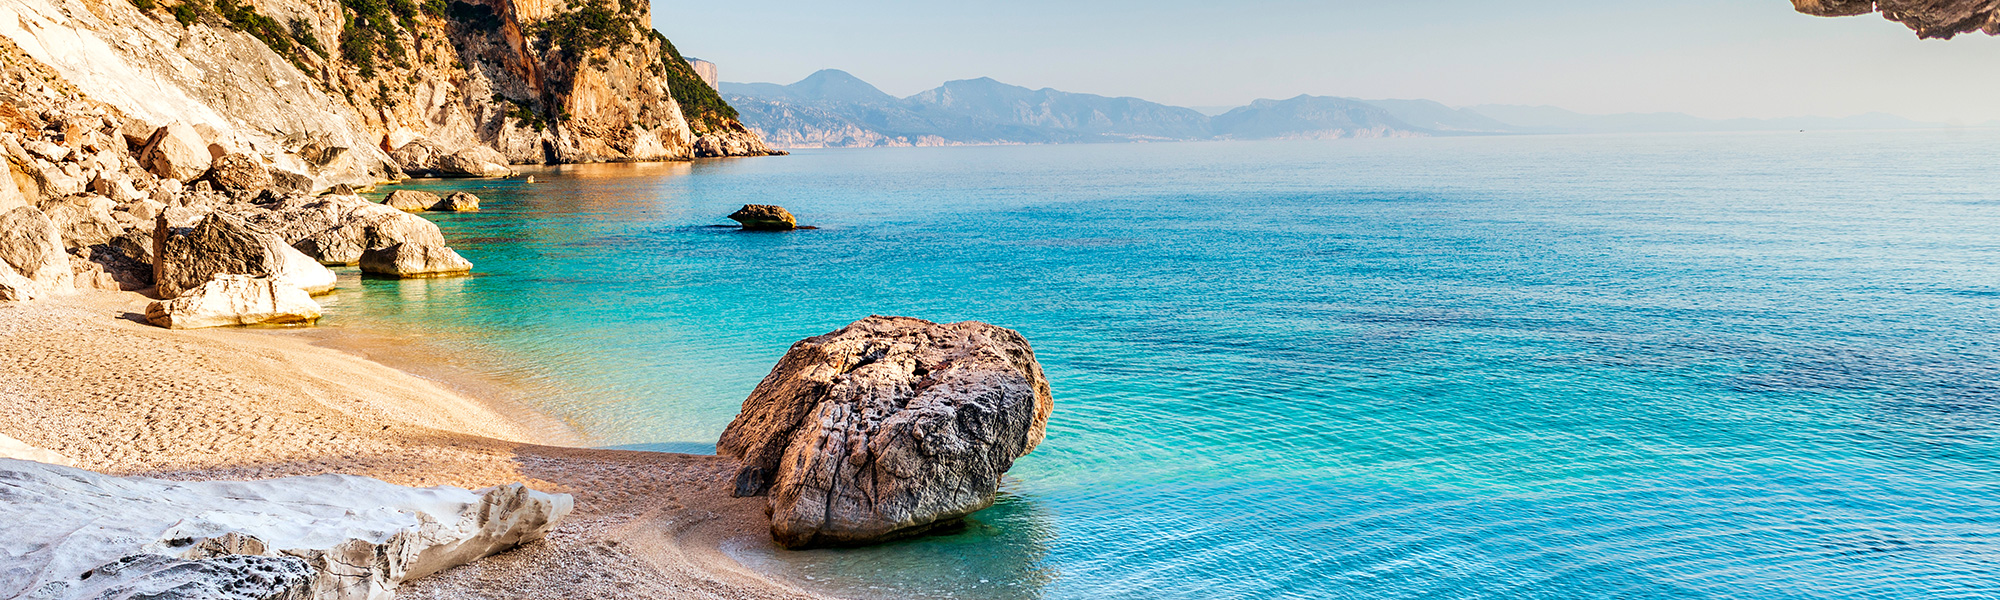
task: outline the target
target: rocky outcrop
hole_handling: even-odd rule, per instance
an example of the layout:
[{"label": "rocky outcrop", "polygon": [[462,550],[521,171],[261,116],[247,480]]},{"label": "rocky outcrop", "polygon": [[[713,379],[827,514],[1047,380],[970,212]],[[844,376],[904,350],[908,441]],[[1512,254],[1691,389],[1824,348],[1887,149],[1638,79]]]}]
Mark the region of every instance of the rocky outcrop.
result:
[{"label": "rocky outcrop", "polygon": [[362,254],[359,265],[364,273],[402,278],[424,278],[463,275],[469,273],[473,265],[448,247],[403,243],[384,248],[370,250]]},{"label": "rocky outcrop", "polygon": [[483,146],[473,146],[449,152],[423,139],[411,142],[392,152],[391,156],[405,173],[419,177],[504,177],[514,172],[507,166],[508,158],[497,151]]},{"label": "rocky outcrop", "polygon": [[534,492],[518,484],[476,491],[445,487],[414,489],[353,476],[330,475],[247,482],[180,482],[112,477],[73,468],[0,458],[0,521],[9,523],[7,536],[0,537],[0,556],[10,557],[0,573],[0,597],[41,600],[115,598],[386,600],[401,583],[539,539],[574,506],[571,497]]},{"label": "rocky outcrop", "polygon": [[1042,440],[1052,403],[1048,385],[1027,341],[1016,332],[975,321],[943,325],[918,319],[875,316],[794,345],[753,392],[717,444],[718,453],[743,461],[735,483],[736,496],[769,495],[773,538],[789,548],[864,544],[918,534],[992,505],[1001,475]]},{"label": "rocky outcrop", "polygon": [[155,234],[156,257],[154,273],[158,296],[169,300],[218,276],[228,274],[266,276],[315,294],[329,292],[335,286],[336,276],[316,261],[288,245],[277,234],[250,224],[239,217],[219,213],[208,216],[186,233],[176,232],[168,225],[164,216],[157,220]]},{"label": "rocky outcrop", "polygon": [[298,250],[324,264],[351,265],[358,263],[365,251],[406,243],[442,247],[447,244],[436,225],[420,217],[352,195],[331,195],[319,197],[289,196],[270,203],[231,207],[236,213],[252,223],[277,233]]},{"label": "rocky outcrop", "polygon": [[184,291],[176,298],[150,303],[145,316],[149,323],[170,329],[192,329],[246,325],[290,325],[315,323],[321,316],[321,307],[302,289],[267,276],[229,275],[215,275],[211,281],[193,289]]},{"label": "rocky outcrop", "polygon": [[1888,20],[1901,23],[1915,31],[1920,38],[1934,38],[1949,39],[1959,34],[1978,31],[1991,35],[2000,35],[2000,3],[1993,0],[1792,0],[1795,7],[1800,13],[1831,17],[1864,15],[1879,12]]},{"label": "rocky outcrop", "polygon": [[726,217],[738,222],[746,230],[783,231],[793,230],[798,227],[795,217],[782,207],[773,205],[753,205],[744,206]]}]

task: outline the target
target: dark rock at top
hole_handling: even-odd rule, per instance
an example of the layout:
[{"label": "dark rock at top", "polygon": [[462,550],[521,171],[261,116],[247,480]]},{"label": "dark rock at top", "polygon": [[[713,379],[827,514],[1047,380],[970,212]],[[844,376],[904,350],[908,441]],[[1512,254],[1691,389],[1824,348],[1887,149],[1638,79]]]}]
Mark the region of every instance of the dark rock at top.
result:
[{"label": "dark rock at top", "polygon": [[979,322],[939,324],[915,318],[873,316],[835,332],[797,342],[753,392],[717,444],[718,453],[742,460],[735,484],[738,497],[768,494],[773,538],[784,547],[801,548],[867,544],[920,534],[992,505],[1002,475],[1042,441],[1052,402],[1048,385],[1027,341],[1014,331]]},{"label": "dark rock at top", "polygon": [[1951,38],[1959,34],[1978,31],[1991,35],[2000,35],[2000,4],[1990,0],[1792,0],[1796,10],[1802,13],[1819,16],[1834,17],[1864,15],[1879,11],[1886,19],[1901,23],[1917,33],[1920,38]]},{"label": "dark rock at top", "polygon": [[744,206],[727,217],[740,223],[743,229],[780,231],[798,229],[796,220],[791,213],[782,207],[773,205],[757,205],[753,204]]}]

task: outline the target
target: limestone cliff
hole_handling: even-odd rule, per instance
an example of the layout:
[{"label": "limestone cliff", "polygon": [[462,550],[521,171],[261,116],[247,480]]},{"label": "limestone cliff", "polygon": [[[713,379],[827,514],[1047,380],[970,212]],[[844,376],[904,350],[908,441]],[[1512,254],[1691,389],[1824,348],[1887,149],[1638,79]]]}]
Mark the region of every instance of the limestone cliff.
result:
[{"label": "limestone cliff", "polygon": [[2000,35],[2000,0],[1792,0],[1798,12],[1819,16],[1854,16],[1880,12],[1886,19],[1902,23],[1916,32],[1920,38],[1934,38],[1949,39],[1959,34],[1982,31],[1990,35]]},{"label": "limestone cliff", "polygon": [[315,188],[393,178],[405,171],[392,152],[421,141],[419,157],[439,158],[471,150],[469,164],[675,160],[707,155],[766,154],[762,141],[738,122],[732,109],[707,87],[665,38],[649,29],[649,6],[635,0],[315,0],[0,0],[0,34],[89,99],[122,114],[135,131],[182,121],[193,126],[216,153],[248,152],[275,168],[311,176]]}]

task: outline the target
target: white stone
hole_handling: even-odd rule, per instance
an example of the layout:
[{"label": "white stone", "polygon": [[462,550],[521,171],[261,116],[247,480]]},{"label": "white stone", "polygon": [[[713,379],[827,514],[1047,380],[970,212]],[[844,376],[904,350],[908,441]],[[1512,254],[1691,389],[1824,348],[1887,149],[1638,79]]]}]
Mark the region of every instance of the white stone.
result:
[{"label": "white stone", "polygon": [[272,277],[222,274],[191,290],[184,291],[174,299],[151,302],[145,318],[153,324],[171,329],[192,329],[246,325],[312,324],[321,317],[321,308],[305,290]]},{"label": "white stone", "polygon": [[0,434],[0,458],[7,458],[67,466],[75,466],[74,461],[58,453],[29,445],[5,434]]},{"label": "white stone", "polygon": [[[84,470],[20,460],[0,459],[0,522],[9,523],[0,542],[0,597],[57,600],[96,598],[123,582],[136,589],[146,582],[117,580],[153,576],[161,569],[98,569],[113,564],[177,563],[256,556],[308,568],[303,577],[288,577],[285,597],[318,600],[389,600],[399,584],[539,539],[574,507],[571,496],[537,492],[516,484],[472,491],[449,487],[416,489],[355,476],[328,475],[249,482],[178,482],[108,476]],[[217,588],[256,582],[227,579],[240,573],[214,570],[202,573]]]}]

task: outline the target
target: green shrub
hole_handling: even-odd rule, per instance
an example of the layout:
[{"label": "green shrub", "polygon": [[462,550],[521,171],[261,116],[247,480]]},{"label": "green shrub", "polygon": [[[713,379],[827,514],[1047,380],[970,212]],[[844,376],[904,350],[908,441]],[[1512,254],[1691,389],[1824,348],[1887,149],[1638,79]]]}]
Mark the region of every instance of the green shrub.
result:
[{"label": "green shrub", "polygon": [[157,7],[155,0],[132,0],[133,5],[143,11],[149,12],[153,10]]},{"label": "green shrub", "polygon": [[175,18],[183,27],[190,26],[199,20],[199,13],[197,7],[193,5],[192,0],[185,0],[180,4],[174,6],[171,11]]},{"label": "green shrub", "polygon": [[543,51],[561,51],[576,60],[597,49],[616,49],[631,43],[638,28],[638,20],[630,11],[622,12],[616,11],[604,0],[590,0],[574,11],[557,15],[533,27],[532,32],[538,39],[538,47]]}]

